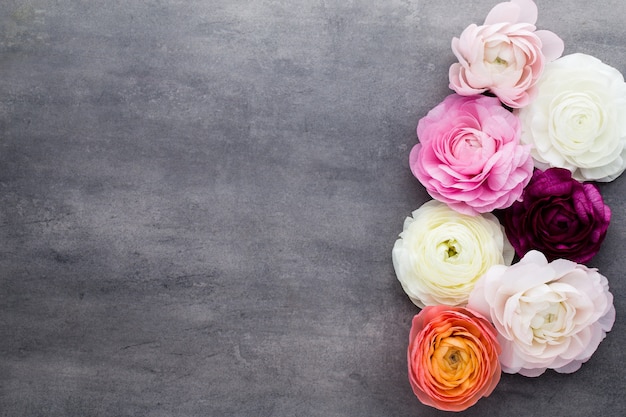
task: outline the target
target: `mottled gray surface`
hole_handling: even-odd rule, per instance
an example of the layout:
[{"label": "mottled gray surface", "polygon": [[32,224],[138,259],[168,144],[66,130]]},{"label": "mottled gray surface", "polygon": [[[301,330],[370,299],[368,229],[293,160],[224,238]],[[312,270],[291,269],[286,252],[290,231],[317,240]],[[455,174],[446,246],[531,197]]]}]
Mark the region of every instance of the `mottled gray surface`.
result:
[{"label": "mottled gray surface", "polygon": [[[416,311],[395,279],[389,252],[406,216],[428,198],[408,169],[408,152],[415,141],[415,122],[448,94],[447,70],[453,58],[448,44],[469,23],[481,21],[496,1],[335,0],[1,0],[0,19],[0,416],[448,416],[421,404],[412,394],[406,375],[405,351],[410,320]],[[536,379],[506,374],[495,392],[462,415],[471,416],[588,416],[623,417],[626,413],[624,366],[626,362],[626,263],[622,243],[626,235],[626,177],[600,188],[613,210],[612,226],[601,252],[591,263],[611,280],[618,322],[594,356],[578,373],[565,376],[550,372]],[[626,5],[620,0],[602,2],[539,0],[539,26],[556,31],[566,42],[566,53],[586,51],[626,73]]]}]

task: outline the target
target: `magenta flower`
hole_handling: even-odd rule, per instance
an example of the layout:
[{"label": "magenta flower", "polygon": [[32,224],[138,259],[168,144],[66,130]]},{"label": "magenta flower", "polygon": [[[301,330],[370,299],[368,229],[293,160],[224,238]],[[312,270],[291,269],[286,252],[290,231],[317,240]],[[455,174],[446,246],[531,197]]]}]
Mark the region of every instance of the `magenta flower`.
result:
[{"label": "magenta flower", "polygon": [[464,214],[474,215],[508,207],[521,196],[523,189],[531,178],[533,167],[529,145],[520,145],[520,124],[517,117],[502,106],[497,98],[484,96],[460,96],[453,93],[420,120],[417,127],[417,135],[420,142],[410,152],[410,166],[413,173],[432,197],[447,204],[453,209]]},{"label": "magenta flower", "polygon": [[521,202],[516,202],[504,212],[504,223],[507,235],[517,254],[521,257],[529,251],[535,249],[543,253],[550,260],[562,258],[579,263],[586,263],[598,252],[607,232],[611,216],[610,208],[605,204],[597,187],[590,183],[581,183],[573,178],[569,170],[561,168],[551,168],[544,171],[536,170],[523,194]]}]

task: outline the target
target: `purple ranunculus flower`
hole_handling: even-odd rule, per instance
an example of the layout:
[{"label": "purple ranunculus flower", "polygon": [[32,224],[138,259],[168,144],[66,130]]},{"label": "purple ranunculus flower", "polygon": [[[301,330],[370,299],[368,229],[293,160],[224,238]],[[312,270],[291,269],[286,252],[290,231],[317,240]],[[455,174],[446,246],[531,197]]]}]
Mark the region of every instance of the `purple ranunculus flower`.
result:
[{"label": "purple ranunculus flower", "polygon": [[520,200],[504,211],[504,224],[507,235],[518,256],[522,257],[529,251],[534,249],[542,252],[550,260],[564,258],[579,263],[586,263],[598,252],[607,232],[611,215],[610,208],[605,204],[597,187],[590,183],[582,183],[572,178],[571,171],[561,168],[551,168],[544,171],[536,169]]}]

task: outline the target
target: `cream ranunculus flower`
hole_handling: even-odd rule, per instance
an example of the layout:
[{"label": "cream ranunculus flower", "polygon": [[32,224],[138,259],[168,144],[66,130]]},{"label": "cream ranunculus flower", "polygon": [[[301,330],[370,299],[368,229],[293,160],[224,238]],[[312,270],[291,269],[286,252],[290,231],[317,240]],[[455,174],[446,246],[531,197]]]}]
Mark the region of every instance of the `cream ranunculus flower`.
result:
[{"label": "cream ranunculus flower", "polygon": [[403,230],[395,244],[392,251],[393,264],[398,279],[412,302],[421,308],[427,305],[443,304],[453,306],[465,306],[476,281],[493,265],[503,264],[510,265],[514,255],[514,250],[506,238],[502,227],[496,217],[490,212],[474,216],[458,213],[439,201],[431,200],[413,212],[412,216],[405,219]]},{"label": "cream ranunculus flower", "polygon": [[626,168],[626,84],[622,75],[618,70],[589,55],[577,53],[568,55],[546,65],[545,69],[536,86],[538,95],[528,106],[520,109],[518,113],[522,126],[522,143],[533,145],[532,155],[535,162],[535,166],[543,170],[553,167],[565,168],[571,171],[574,178],[580,181],[611,181],[618,177]]},{"label": "cream ranunculus flower", "polygon": [[498,331],[498,339],[502,348],[500,359],[503,372],[520,374],[530,377],[540,376],[548,368],[563,373],[570,373],[579,369],[590,358],[613,325],[615,318],[615,310],[607,279],[596,270],[568,260],[558,259],[549,263],[543,254],[534,250],[529,252],[517,263],[511,266],[494,266],[477,282],[466,306],[490,319]]}]

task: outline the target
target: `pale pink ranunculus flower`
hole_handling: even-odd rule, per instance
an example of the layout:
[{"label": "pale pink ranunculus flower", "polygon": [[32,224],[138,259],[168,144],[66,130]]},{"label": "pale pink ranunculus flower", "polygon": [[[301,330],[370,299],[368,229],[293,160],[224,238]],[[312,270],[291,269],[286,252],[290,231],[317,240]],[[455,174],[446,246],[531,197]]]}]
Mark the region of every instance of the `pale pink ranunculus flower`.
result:
[{"label": "pale pink ranunculus flower", "polygon": [[493,266],[477,282],[469,298],[468,307],[490,319],[498,331],[498,339],[502,348],[500,359],[503,371],[507,373],[518,373],[530,377],[540,376],[547,368],[562,373],[573,373],[591,357],[612,327],[615,319],[615,310],[607,279],[596,270],[565,259],[558,259],[549,263],[543,254],[534,250],[529,252],[517,263],[509,267],[500,265]]},{"label": "pale pink ranunculus flower", "polygon": [[467,97],[451,94],[418,122],[417,133],[419,141],[410,152],[410,166],[413,173],[432,197],[445,203],[453,209],[464,214],[474,215],[508,207],[521,196],[524,188],[532,176],[533,162],[530,156],[530,146],[520,144],[521,129],[518,117],[505,109],[497,98],[479,95]]},{"label": "pale pink ranunculus flower", "polygon": [[512,108],[520,108],[528,105],[536,93],[535,85],[543,71],[545,63],[552,61],[560,57],[564,49],[564,42],[554,33],[547,30],[536,30],[537,6],[532,0],[513,0],[497,4],[489,13],[483,25],[470,24],[461,34],[459,38],[452,38],[452,50],[459,61],[451,66],[449,72],[450,88],[461,95],[473,95],[489,91],[498,97],[503,103]]}]

